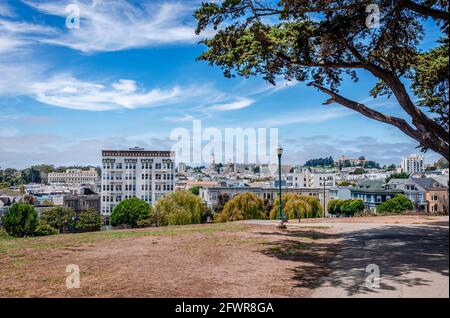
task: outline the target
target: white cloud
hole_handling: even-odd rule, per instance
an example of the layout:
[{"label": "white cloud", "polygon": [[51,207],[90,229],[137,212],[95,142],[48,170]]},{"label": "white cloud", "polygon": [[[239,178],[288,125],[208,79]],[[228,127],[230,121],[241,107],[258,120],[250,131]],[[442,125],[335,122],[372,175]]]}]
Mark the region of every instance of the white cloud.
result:
[{"label": "white cloud", "polygon": [[123,79],[109,84],[82,81],[70,76],[59,75],[47,80],[31,84],[31,94],[39,101],[43,103],[55,106],[81,110],[100,111],[119,109],[131,109],[143,107],[154,107],[184,102],[196,97],[202,96],[206,97],[213,92],[206,86],[196,86],[188,87],[174,86],[166,89],[156,88],[148,90],[142,89],[138,89],[135,81]]},{"label": "white cloud", "polygon": [[276,127],[289,125],[296,124],[315,124],[323,122],[356,114],[357,113],[342,107],[324,107],[321,109],[310,111],[298,111],[278,116],[276,118],[272,117],[263,120],[258,124],[262,127]]},{"label": "white cloud", "polygon": [[[71,1],[70,3],[78,6],[80,13],[80,29],[61,30],[58,34],[51,37],[42,38],[38,39],[44,43],[64,46],[84,52],[91,52],[114,51],[132,48],[146,47],[174,43],[194,43],[200,39],[195,34],[195,22],[192,17],[192,13],[195,7],[186,2],[175,2],[157,3],[153,1],[147,2],[139,6],[126,1]],[[43,1],[39,2],[28,0],[23,1],[33,8],[46,14],[66,18],[67,14],[65,10],[66,6],[70,2],[50,1]]]},{"label": "white cloud", "polygon": [[53,28],[41,25],[30,23],[18,21],[14,21],[6,19],[0,18],[0,53],[4,53],[18,50],[23,49],[29,44],[38,42],[38,39],[44,39],[50,36],[53,36],[57,34],[57,31]]},{"label": "white cloud", "polygon": [[213,105],[207,108],[208,110],[219,111],[229,111],[241,109],[248,107],[251,105],[255,102],[253,99],[245,98],[237,98],[237,100],[233,102]]}]

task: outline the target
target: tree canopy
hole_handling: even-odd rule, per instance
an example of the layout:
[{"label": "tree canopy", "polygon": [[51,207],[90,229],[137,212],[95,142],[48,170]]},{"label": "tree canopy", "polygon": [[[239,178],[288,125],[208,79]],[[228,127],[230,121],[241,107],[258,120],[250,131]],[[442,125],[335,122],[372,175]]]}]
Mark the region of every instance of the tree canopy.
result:
[{"label": "tree canopy", "polygon": [[111,214],[111,224],[114,226],[123,224],[131,226],[136,226],[138,221],[148,218],[150,215],[152,208],[148,203],[138,198],[133,197],[124,200],[120,202],[117,206],[115,206]]},{"label": "tree canopy", "polygon": [[[431,149],[449,159],[448,96],[449,81],[448,76],[448,0],[291,0],[269,1],[247,0],[225,0],[219,3],[206,1],[194,14],[198,22],[196,32],[200,33],[212,26],[217,32],[213,36],[202,41],[208,49],[199,56],[199,60],[204,60],[223,69],[225,76],[260,76],[274,85],[279,78],[306,82],[330,97],[324,104],[337,103],[373,119],[396,127],[418,142],[423,149]],[[369,93],[375,98],[382,95],[389,97],[394,96],[407,117],[396,117],[379,111],[339,94],[339,88],[344,77],[348,76],[356,82],[362,71],[372,74],[378,82]],[[423,52],[419,46],[428,29],[423,25],[431,19],[441,32],[435,40],[441,39],[434,48]],[[405,83],[411,84],[409,90]]]},{"label": "tree canopy", "polygon": [[9,235],[17,237],[21,237],[33,235],[37,224],[37,214],[33,206],[25,203],[20,202],[18,203],[14,203],[8,210],[6,214],[2,217],[2,222],[6,231]]},{"label": "tree canopy", "polygon": [[222,212],[215,215],[215,221],[221,222],[234,221],[249,219],[265,219],[265,209],[263,200],[256,195],[252,193],[244,193],[235,196],[225,204]]},{"label": "tree canopy", "polygon": [[177,191],[168,194],[161,198],[156,202],[154,212],[152,215],[154,219],[158,219],[153,222],[158,225],[175,225],[196,224],[201,223],[202,215],[206,210],[200,197],[188,191]]}]

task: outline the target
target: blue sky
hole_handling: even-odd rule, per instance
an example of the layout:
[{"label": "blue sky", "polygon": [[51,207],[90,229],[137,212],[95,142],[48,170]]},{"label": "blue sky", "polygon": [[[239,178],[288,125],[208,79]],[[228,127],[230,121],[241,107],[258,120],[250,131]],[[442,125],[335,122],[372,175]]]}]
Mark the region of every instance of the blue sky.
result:
[{"label": "blue sky", "polygon": [[[192,128],[192,119],[202,119],[202,127],[232,128],[239,127],[246,128],[275,127],[279,129],[279,142],[285,147],[286,162],[302,164],[307,159],[324,156],[365,156],[382,164],[398,163],[402,156],[417,152],[417,143],[394,128],[368,119],[336,104],[323,106],[327,96],[301,83],[288,83],[282,80],[274,87],[260,79],[224,78],[221,70],[194,59],[204,50],[194,32],[195,23],[191,12],[199,5],[200,1],[115,1],[111,2],[31,0],[17,1],[1,0],[0,5],[0,166],[21,168],[32,164],[47,163],[59,165],[67,164],[100,164],[100,149],[139,146],[151,149],[169,149],[174,142],[169,139],[170,132],[177,127]],[[345,81],[340,91],[343,95],[393,115],[404,116],[394,100],[370,99],[368,92],[375,82],[371,76],[362,73],[359,83]],[[67,14],[65,8],[68,3],[78,3],[81,18],[80,29],[66,29],[65,24]],[[430,151],[425,156],[428,162],[435,161],[440,156]],[[424,45],[434,45],[430,41]]]}]

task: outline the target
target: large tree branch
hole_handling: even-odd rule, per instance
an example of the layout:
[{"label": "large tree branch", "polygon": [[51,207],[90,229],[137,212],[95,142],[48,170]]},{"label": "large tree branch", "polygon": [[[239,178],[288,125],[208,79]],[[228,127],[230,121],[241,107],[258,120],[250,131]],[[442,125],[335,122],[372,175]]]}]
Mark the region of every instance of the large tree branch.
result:
[{"label": "large tree branch", "polygon": [[426,6],[418,4],[413,1],[407,0],[404,0],[400,1],[400,6],[411,10],[422,15],[434,18],[434,19],[448,21],[449,19],[449,15],[448,11],[443,11],[431,8],[431,7]]},{"label": "large tree branch", "polygon": [[350,109],[357,111],[365,116],[387,124],[395,126],[412,138],[418,141],[421,146],[434,150],[449,159],[449,145],[441,139],[436,136],[425,134],[409,125],[404,119],[384,114],[374,110],[360,103],[348,99],[318,84],[312,84],[314,87],[327,94],[331,97],[326,103],[327,104],[334,102],[338,103]]}]

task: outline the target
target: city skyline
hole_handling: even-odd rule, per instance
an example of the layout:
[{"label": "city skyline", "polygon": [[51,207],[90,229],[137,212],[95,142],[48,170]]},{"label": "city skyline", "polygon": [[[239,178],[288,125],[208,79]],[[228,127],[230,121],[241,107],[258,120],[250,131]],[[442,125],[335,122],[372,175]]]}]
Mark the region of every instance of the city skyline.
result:
[{"label": "city skyline", "polygon": [[[398,163],[402,157],[418,152],[417,143],[393,127],[369,120],[363,116],[335,104],[322,106],[327,96],[302,83],[289,82],[279,79],[275,87],[260,79],[223,78],[221,71],[195,59],[205,48],[197,43],[201,39],[194,34],[195,21],[191,14],[201,1],[171,2],[146,2],[139,4],[134,1],[90,5],[86,2],[79,1],[81,22],[79,29],[66,29],[66,7],[58,1],[4,1],[0,7],[0,165],[4,167],[23,168],[35,164],[45,163],[59,165],[97,165],[101,159],[100,149],[119,149],[137,146],[153,149],[170,149],[174,142],[169,137],[171,131],[178,127],[191,129],[193,119],[202,120],[205,126],[219,128],[254,127],[279,128],[279,144],[285,148],[284,163],[300,164],[309,159],[330,156],[336,158],[344,154],[350,157],[364,156],[382,164]],[[393,100],[370,98],[367,93],[375,83],[375,79],[362,72],[357,84],[346,78],[341,89],[343,94],[379,110],[402,118],[402,112]],[[441,157],[430,150],[425,156],[426,163],[432,163]],[[435,43],[426,39],[422,42],[423,47],[431,47]]]}]

